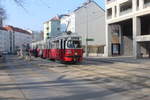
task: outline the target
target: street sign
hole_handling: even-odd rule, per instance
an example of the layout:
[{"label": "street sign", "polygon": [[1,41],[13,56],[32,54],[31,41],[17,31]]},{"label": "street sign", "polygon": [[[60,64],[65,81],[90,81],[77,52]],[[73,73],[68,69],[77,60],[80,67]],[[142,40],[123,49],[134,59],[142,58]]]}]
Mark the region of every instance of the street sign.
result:
[{"label": "street sign", "polygon": [[86,41],[93,41],[95,40],[91,38],[87,38]]}]

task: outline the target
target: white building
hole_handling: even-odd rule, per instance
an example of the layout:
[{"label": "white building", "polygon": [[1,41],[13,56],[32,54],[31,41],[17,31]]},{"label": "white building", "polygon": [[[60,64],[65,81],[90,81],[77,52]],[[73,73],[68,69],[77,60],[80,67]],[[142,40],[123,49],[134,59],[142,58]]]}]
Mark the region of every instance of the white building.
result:
[{"label": "white building", "polygon": [[0,28],[0,51],[3,52],[10,52],[10,33],[5,29],[1,27]]},{"label": "white building", "polygon": [[27,31],[20,28],[15,27],[11,26],[5,26],[4,28],[7,30],[10,36],[10,52],[13,53],[18,49],[16,48],[22,48],[24,44],[25,45],[30,44],[32,41],[32,37],[31,33]]},{"label": "white building", "polygon": [[[105,53],[104,52],[104,48],[106,43],[105,30],[105,13],[104,9],[99,6],[96,2],[89,0],[87,1],[89,2],[85,2],[83,5],[79,7],[71,13],[67,15],[69,15],[70,16],[65,16],[61,18],[61,24],[64,26],[63,24],[66,24],[66,28],[68,24],[68,28],[67,31],[71,31],[77,33],[82,36],[82,43],[84,46],[85,48],[86,42],[88,45],[88,52],[92,55],[96,55]],[[86,41],[87,39],[87,42]]]},{"label": "white building", "polygon": [[137,58],[142,56],[146,56],[149,54],[150,54],[150,20],[150,0],[106,0],[106,41],[107,39],[106,45],[106,49],[105,53],[107,56],[118,55],[133,56]]},{"label": "white building", "polygon": [[69,13],[71,14],[63,15],[62,16],[60,20],[61,26],[61,32],[68,31],[70,31],[74,33],[75,31],[75,13]]},{"label": "white building", "polygon": [[28,30],[32,35],[32,42],[35,42],[43,40],[43,32],[42,31],[40,32],[36,31]]},{"label": "white building", "polygon": [[44,40],[49,39],[47,38],[53,37],[59,34],[60,34],[60,20],[59,16],[57,16],[48,21],[44,22]]}]

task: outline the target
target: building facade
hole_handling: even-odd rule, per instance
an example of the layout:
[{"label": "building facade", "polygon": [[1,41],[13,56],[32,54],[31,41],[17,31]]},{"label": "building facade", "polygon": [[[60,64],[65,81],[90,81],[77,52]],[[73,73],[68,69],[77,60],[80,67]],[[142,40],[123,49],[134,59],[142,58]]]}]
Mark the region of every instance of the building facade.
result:
[{"label": "building facade", "polygon": [[42,31],[38,32],[40,31],[36,31],[28,30],[28,33],[29,31],[32,35],[32,42],[35,42],[40,41],[44,39],[43,36],[43,32]]},{"label": "building facade", "polygon": [[75,33],[75,13],[71,13],[66,15],[65,15],[61,17],[60,21],[61,27],[61,32],[67,31],[71,31],[71,32]]},{"label": "building facade", "polygon": [[11,26],[6,26],[4,27],[3,28],[8,31],[5,33],[9,34],[10,47],[9,45],[8,48],[10,48],[10,53],[15,53],[18,48],[23,48],[23,46],[31,43],[32,41],[32,37],[31,33],[27,31],[20,28],[15,27]]},{"label": "building facade", "polygon": [[5,29],[1,27],[0,28],[0,52],[10,52],[10,33]]},{"label": "building facade", "polygon": [[47,38],[53,37],[59,34],[60,34],[60,20],[59,16],[57,16],[55,17],[50,20],[45,22],[44,25],[44,40],[49,39]]},{"label": "building facade", "polygon": [[150,53],[150,10],[150,0],[106,0],[106,48],[105,52],[106,56],[119,55],[129,56],[133,56],[137,58],[142,57],[148,56]]},{"label": "building facade", "polygon": [[73,31],[71,32],[76,33],[82,36],[82,42],[84,49],[87,44],[88,46],[88,51],[89,55],[100,55],[104,53],[104,48],[106,43],[105,30],[105,13],[104,9],[99,6],[96,2],[89,0],[88,1],[82,4],[83,5],[79,7],[73,11],[73,12],[62,18],[61,19],[61,23],[64,27],[66,24],[67,30],[68,31]]},{"label": "building facade", "polygon": [[88,45],[88,50],[89,54],[94,55],[102,54],[104,53],[104,49],[106,41],[105,38],[106,38],[105,35],[105,13],[104,9],[99,6],[96,2],[89,0],[88,1],[84,3],[81,7],[78,8],[74,11],[75,15],[75,32],[81,35],[82,37],[82,42],[84,46],[87,45]]}]

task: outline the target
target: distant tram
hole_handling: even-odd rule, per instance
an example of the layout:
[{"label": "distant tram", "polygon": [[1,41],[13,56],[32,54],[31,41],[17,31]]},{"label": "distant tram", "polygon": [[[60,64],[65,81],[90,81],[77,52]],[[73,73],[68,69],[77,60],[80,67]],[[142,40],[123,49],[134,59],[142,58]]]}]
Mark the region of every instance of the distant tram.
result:
[{"label": "distant tram", "polygon": [[75,63],[82,62],[83,58],[83,50],[81,42],[81,37],[74,33],[75,34],[70,34],[64,33],[63,35],[56,37],[48,39],[46,42],[42,41],[34,43],[31,44],[32,49],[35,49],[36,48],[38,55],[39,56],[40,56],[45,59],[56,60],[61,61],[62,63],[66,62],[64,63],[70,63],[68,62]]}]

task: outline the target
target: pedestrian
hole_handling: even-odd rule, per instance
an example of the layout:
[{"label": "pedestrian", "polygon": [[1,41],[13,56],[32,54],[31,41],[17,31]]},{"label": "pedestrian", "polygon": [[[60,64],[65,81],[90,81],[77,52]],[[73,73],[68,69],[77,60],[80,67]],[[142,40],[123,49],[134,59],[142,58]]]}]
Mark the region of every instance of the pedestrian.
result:
[{"label": "pedestrian", "polygon": [[23,57],[23,51],[21,47],[19,53],[19,54],[22,59]]},{"label": "pedestrian", "polygon": [[36,47],[35,52],[35,57],[38,57],[38,47]]},{"label": "pedestrian", "polygon": [[30,45],[28,43],[26,46],[26,60],[29,60],[30,62],[31,58]]}]

